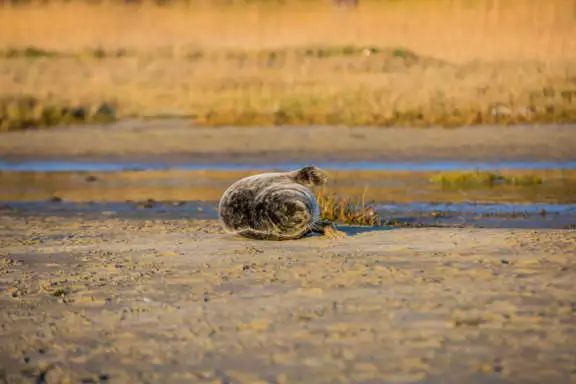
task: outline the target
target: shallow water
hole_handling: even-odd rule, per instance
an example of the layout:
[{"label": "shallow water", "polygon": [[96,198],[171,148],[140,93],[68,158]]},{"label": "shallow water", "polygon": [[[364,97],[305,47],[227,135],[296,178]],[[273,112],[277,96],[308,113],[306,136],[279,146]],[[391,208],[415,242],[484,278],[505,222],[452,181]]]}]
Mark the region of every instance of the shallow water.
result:
[{"label": "shallow water", "polygon": [[226,170],[235,171],[259,169],[284,170],[294,170],[312,164],[326,169],[337,170],[403,171],[458,171],[477,170],[492,171],[500,169],[522,170],[531,169],[535,170],[550,169],[576,169],[576,161],[550,162],[521,161],[483,162],[466,162],[444,161],[420,162],[340,162],[336,161],[269,163],[204,163],[200,162],[196,163],[134,162],[96,162],[74,161],[14,161],[0,160],[0,171],[22,171],[45,172],[78,171],[105,172],[135,170]]},{"label": "shallow water", "polygon": [[546,213],[549,214],[561,214],[576,215],[576,205],[572,204],[543,204],[539,203],[529,204],[491,204],[469,203],[433,203],[416,202],[405,204],[378,204],[376,207],[380,210],[392,212],[397,210],[404,211],[418,211],[427,212],[438,211],[454,213],[498,214],[525,214],[529,215]]},{"label": "shallow water", "polygon": [[[394,225],[405,226],[430,227],[440,226],[453,227],[518,228],[539,228],[562,229],[576,227],[576,205],[564,204],[485,204],[463,203],[432,203],[414,202],[416,203],[395,204],[389,203],[375,205],[377,212],[386,220]],[[188,219],[206,219],[213,220],[218,218],[217,201],[155,202],[157,201],[131,202],[84,203],[43,201],[45,202],[18,202],[0,203],[0,214],[11,214],[47,217],[51,216],[62,217],[78,216],[89,219],[115,218],[161,220]]]},{"label": "shallow water", "polygon": [[[80,216],[88,218],[118,217],[140,219],[217,219],[217,199],[225,187],[232,181],[227,179],[212,179],[207,175],[174,175],[167,177],[146,172],[131,173],[122,171],[136,170],[231,171],[272,170],[291,170],[310,164],[305,162],[266,163],[186,162],[148,162],[112,161],[108,162],[70,161],[17,161],[0,161],[0,170],[21,172],[20,178],[7,178],[3,196],[7,201],[15,192],[24,202],[6,202],[0,209],[0,213],[5,212],[37,216]],[[417,172],[483,170],[490,171],[505,170],[559,170],[576,169],[576,161],[554,162],[461,162],[447,161],[425,162],[357,162],[325,161],[313,163],[328,170],[405,171],[410,178],[400,178],[397,174],[363,180],[359,183],[377,197],[365,196],[369,200],[375,200],[378,204],[374,207],[384,219],[399,225],[428,226],[453,226],[507,228],[572,228],[576,223],[576,204],[562,204],[534,203],[530,204],[435,203],[429,201],[457,201],[452,195],[456,193],[465,193],[468,201],[494,201],[494,197],[508,197],[497,201],[524,201],[523,192],[531,196],[527,201],[552,201],[572,203],[571,199],[561,198],[562,193],[571,195],[573,190],[570,183],[551,178],[544,186],[509,189],[488,189],[457,191],[430,190],[429,177],[413,178]],[[335,179],[333,187],[345,189],[339,193],[351,194],[356,181],[351,184],[349,179]],[[113,202],[120,199],[144,199],[150,197],[171,201]],[[105,172],[89,179],[82,172]],[[60,196],[65,201],[45,201],[48,196]],[[204,199],[213,201],[172,201],[179,199]],[[194,195],[195,191],[204,191],[205,195]],[[87,202],[91,200],[110,201],[97,203]],[[33,192],[45,191],[36,196]],[[385,203],[383,197],[393,203]],[[557,196],[553,200],[546,196]],[[44,200],[32,202],[26,200]]]},{"label": "shallow water", "polygon": [[489,204],[467,203],[427,203],[415,202],[403,204],[380,204],[376,205],[377,212],[386,219],[426,226],[453,226],[495,228],[513,228],[536,229],[540,228],[559,229],[575,228],[576,222],[576,205],[570,204]]}]

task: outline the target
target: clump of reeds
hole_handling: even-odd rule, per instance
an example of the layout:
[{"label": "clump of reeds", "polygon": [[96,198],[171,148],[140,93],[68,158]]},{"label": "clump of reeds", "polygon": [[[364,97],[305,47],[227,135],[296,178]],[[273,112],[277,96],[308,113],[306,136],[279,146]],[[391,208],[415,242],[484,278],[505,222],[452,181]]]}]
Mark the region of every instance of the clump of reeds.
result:
[{"label": "clump of reeds", "polygon": [[114,121],[116,112],[114,106],[108,103],[100,103],[93,105],[66,105],[49,102],[45,102],[33,97],[8,97],[0,99],[0,131],[8,131],[32,128],[39,128],[60,125],[75,124],[98,123],[106,123]]},{"label": "clump of reeds", "polygon": [[494,186],[500,184],[526,186],[542,184],[543,180],[540,176],[532,175],[512,176],[508,176],[495,173],[478,171],[472,172],[442,172],[432,176],[430,182],[444,186],[450,187],[471,186]]},{"label": "clump of reeds", "polygon": [[356,199],[346,196],[339,196],[335,194],[329,194],[323,191],[319,191],[316,196],[320,209],[320,216],[322,220],[347,224],[351,225],[374,226],[379,226],[383,225],[383,220],[381,216],[377,214],[373,202],[367,202],[363,199]]}]

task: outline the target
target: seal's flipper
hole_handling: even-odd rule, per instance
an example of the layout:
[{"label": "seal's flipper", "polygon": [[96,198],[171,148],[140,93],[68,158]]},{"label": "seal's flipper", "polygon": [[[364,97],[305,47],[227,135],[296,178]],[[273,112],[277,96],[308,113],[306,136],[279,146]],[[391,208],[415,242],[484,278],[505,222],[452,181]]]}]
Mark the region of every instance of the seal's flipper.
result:
[{"label": "seal's flipper", "polygon": [[315,233],[319,233],[330,239],[339,239],[347,237],[346,233],[338,230],[334,224],[335,223],[325,221],[321,221],[315,223],[312,228],[311,231]]},{"label": "seal's flipper", "polygon": [[314,223],[314,224],[311,229],[311,231],[315,233],[324,234],[326,230],[326,228],[331,227],[335,229],[335,227],[334,223],[326,221],[321,221]]}]

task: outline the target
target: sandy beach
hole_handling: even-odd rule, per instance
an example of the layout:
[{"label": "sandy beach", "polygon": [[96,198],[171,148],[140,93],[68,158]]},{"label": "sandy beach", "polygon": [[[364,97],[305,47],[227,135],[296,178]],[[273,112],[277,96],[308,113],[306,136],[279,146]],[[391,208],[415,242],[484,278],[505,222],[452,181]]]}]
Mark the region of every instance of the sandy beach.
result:
[{"label": "sandy beach", "polygon": [[0,287],[4,293],[0,299],[0,381],[10,383],[181,383],[186,382],[235,383],[346,382],[429,383],[569,383],[575,379],[575,309],[574,305],[576,232],[567,230],[546,231],[426,228],[418,229],[341,227],[349,236],[339,241],[314,236],[299,241],[279,242],[248,241],[223,233],[215,221],[121,219],[108,212],[108,219],[27,216],[4,211],[0,219]]}]

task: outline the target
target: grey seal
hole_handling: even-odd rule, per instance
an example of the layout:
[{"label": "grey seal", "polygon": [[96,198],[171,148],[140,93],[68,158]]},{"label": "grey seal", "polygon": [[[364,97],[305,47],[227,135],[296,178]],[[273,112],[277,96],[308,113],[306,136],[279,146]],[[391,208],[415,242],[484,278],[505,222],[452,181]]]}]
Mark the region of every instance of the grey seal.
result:
[{"label": "grey seal", "polygon": [[320,233],[333,238],[344,237],[343,233],[337,230],[332,222],[319,221],[319,208],[315,195],[308,187],[323,185],[327,179],[326,174],[317,167],[309,166],[296,171],[277,173],[265,173],[246,177],[232,184],[224,193],[219,203],[219,218],[225,230],[251,239],[272,240],[285,240],[298,239],[312,232]]}]

